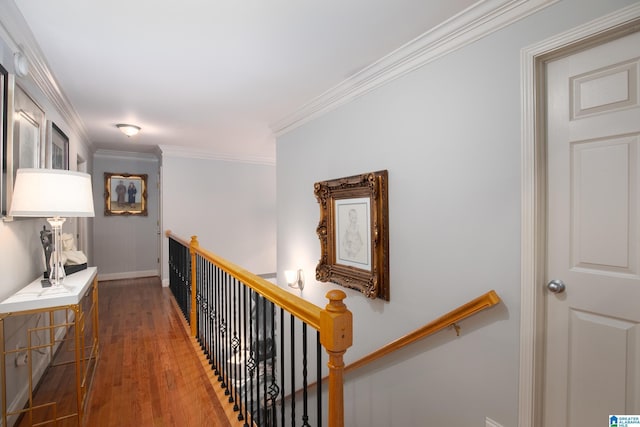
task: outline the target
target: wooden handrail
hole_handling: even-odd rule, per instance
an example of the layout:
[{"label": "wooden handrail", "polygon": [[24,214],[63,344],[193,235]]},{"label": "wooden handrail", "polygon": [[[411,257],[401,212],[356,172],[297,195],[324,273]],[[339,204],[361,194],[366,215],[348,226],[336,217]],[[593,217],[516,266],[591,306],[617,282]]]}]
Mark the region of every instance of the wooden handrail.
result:
[{"label": "wooden handrail", "polygon": [[[501,300],[495,291],[492,290],[479,297],[455,309],[420,328],[386,345],[364,357],[346,366],[343,372],[344,374],[364,366],[391,353],[409,345],[441,330],[449,326],[456,325],[460,321],[474,314],[498,304]],[[309,384],[308,388],[316,387],[319,383],[316,381]],[[321,379],[323,383],[330,377],[326,376]],[[302,393],[302,389],[297,389],[294,394]],[[456,333],[460,329],[457,326]]]},{"label": "wooden handrail", "polygon": [[168,229],[165,233],[166,237],[171,238],[192,249],[199,255],[208,261],[216,265],[230,275],[236,278],[266,298],[270,301],[283,308],[317,330],[320,330],[320,318],[321,308],[299,297],[248,271],[227,260],[216,255],[198,246],[196,241],[188,242],[176,236]]},{"label": "wooden handrail", "polygon": [[495,291],[491,290],[483,295],[459,307],[416,330],[386,345],[366,356],[346,366],[344,370],[345,373],[355,370],[361,367],[385,356],[439,331],[445,328],[456,324],[460,321],[478,312],[498,304],[501,300]]}]

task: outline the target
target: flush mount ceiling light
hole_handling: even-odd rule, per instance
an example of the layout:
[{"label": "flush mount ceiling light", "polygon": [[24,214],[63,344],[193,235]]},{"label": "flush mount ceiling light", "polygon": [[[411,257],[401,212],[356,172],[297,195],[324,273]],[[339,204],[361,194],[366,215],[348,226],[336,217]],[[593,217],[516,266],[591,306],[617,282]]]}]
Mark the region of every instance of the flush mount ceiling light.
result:
[{"label": "flush mount ceiling light", "polygon": [[137,134],[138,134],[141,129],[140,127],[134,125],[128,124],[116,124],[116,127],[123,133],[129,137],[133,136]]}]

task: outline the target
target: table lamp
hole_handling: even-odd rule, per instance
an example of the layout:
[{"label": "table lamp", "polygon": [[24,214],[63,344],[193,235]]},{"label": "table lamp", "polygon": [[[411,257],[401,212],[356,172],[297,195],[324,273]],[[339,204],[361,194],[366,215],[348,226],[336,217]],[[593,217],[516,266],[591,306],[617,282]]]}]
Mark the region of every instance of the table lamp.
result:
[{"label": "table lamp", "polygon": [[65,217],[94,217],[94,212],[91,176],[85,173],[64,170],[44,169],[18,169],[16,176],[9,215],[15,217],[46,217],[53,230],[54,250],[49,280],[53,286],[61,286],[65,275],[61,257],[62,251],[61,232]]}]

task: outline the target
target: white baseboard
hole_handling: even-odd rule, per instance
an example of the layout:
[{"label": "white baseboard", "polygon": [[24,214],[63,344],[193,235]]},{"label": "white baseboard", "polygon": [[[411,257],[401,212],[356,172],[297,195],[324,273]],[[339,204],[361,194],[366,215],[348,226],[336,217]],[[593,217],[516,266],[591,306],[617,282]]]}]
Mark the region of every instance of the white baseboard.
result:
[{"label": "white baseboard", "polygon": [[137,271],[116,273],[112,273],[102,274],[98,273],[98,281],[118,280],[125,279],[141,278],[144,277],[159,276],[159,270],[148,270],[146,271]]},{"label": "white baseboard", "polygon": [[488,417],[485,418],[486,423],[486,427],[503,427],[502,425],[493,420]]},{"label": "white baseboard", "polygon": [[169,287],[170,285],[170,281],[167,277],[167,279],[163,279],[162,282],[162,286],[165,287]]}]

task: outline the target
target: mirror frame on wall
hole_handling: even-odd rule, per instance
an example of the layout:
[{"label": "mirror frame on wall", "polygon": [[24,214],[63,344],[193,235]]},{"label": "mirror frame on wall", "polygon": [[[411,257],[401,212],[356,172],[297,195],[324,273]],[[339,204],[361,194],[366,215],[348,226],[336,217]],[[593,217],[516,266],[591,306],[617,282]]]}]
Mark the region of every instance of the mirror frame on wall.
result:
[{"label": "mirror frame on wall", "polygon": [[6,107],[3,116],[3,128],[7,130],[3,139],[3,179],[2,186],[3,192],[1,212],[4,220],[9,221],[14,219],[8,215],[11,202],[15,177],[18,168],[41,168],[45,166],[46,144],[46,118],[44,110],[39,105],[20,85],[15,83],[15,77],[8,73],[5,93]]},{"label": "mirror frame on wall", "polygon": [[8,190],[9,182],[13,174],[12,162],[9,157],[8,152],[8,148],[13,140],[13,126],[11,126],[13,114],[13,96],[14,78],[0,63],[0,139],[2,143],[2,148],[0,151],[0,162],[2,166],[2,172],[0,175],[0,219],[6,217],[10,198]]}]

